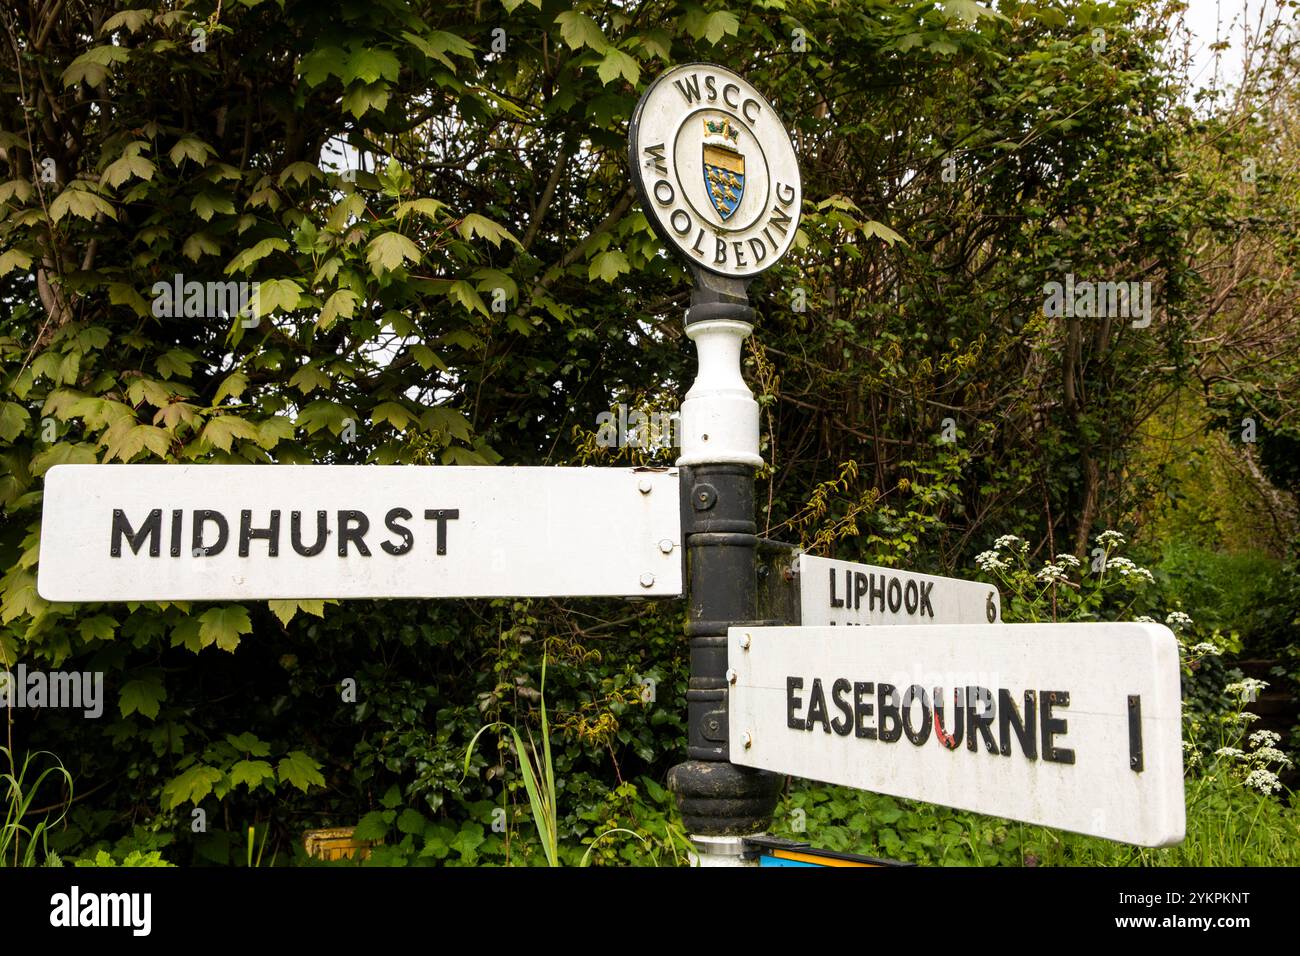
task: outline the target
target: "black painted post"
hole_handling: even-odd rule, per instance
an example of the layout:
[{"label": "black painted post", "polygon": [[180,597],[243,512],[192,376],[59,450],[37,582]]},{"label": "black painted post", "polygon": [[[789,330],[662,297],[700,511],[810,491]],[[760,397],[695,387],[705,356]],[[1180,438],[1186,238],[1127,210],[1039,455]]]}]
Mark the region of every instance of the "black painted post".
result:
[{"label": "black painted post", "polygon": [[[712,442],[720,459],[737,458],[735,440],[727,431],[727,403],[742,400],[735,394],[720,396],[726,389],[712,389],[705,344],[697,337],[704,323],[728,322],[730,337],[742,342],[753,322],[744,282],[695,270],[696,283],[686,320],[687,334],[696,340],[701,354],[701,373],[687,403],[696,398],[695,415],[683,407],[683,458],[694,461],[681,467],[682,521],[687,564],[687,635],[689,639],[691,673],[688,692],[688,760],[671,768],[668,782],[678,797],[686,827],[697,839],[702,863],[739,863],[740,840],[709,840],[759,832],[769,824],[783,777],[729,763],[727,633],[729,626],[757,623],[757,584],[754,464],[731,461],[706,462]],[[721,408],[710,407],[721,397]]]},{"label": "black painted post", "polygon": [[684,63],[665,71],[646,88],[629,122],[628,167],[648,222],[662,240],[688,264],[695,281],[685,331],[695,344],[699,360],[698,374],[682,406],[680,471],[691,668],[688,696],[688,760],[671,769],[668,782],[677,794],[702,865],[743,864],[741,836],[763,830],[770,821],[782,777],[731,764],[728,746],[727,630],[731,626],[757,623],[757,540],[754,507],[754,474],[759,465],[759,408],[741,375],[741,351],[753,324],[746,288],[752,278],[775,265],[790,249],[796,237],[802,196],[797,154],[778,113],[746,79],[718,64]]}]

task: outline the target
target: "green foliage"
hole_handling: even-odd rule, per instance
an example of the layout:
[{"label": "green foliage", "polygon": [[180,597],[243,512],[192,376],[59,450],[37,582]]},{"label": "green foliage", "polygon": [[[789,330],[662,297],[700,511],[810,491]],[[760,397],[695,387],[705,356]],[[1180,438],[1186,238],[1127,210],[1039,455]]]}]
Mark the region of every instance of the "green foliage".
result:
[{"label": "green foliage", "polygon": [[923,803],[798,781],[777,809],[772,834],[807,841],[821,848],[863,854],[925,865],[972,866],[1300,866],[1300,807],[1256,793],[1225,777],[1215,775],[1194,783],[1189,794],[1186,840],[1180,846],[1155,849],[1137,847]]},{"label": "green foliage", "polygon": [[[1295,123],[1194,109],[1162,54],[1166,29],[1153,0],[1108,4],[720,3],[476,3],[245,4],[4,15],[0,53],[0,659],[104,672],[117,703],[97,722],[57,713],[12,716],[19,751],[56,750],[85,791],[45,839],[64,858],[164,858],[179,864],[302,861],[302,829],[359,823],[379,840],[370,861],[454,864],[541,862],[549,854],[529,833],[527,781],[505,741],[462,759],[484,722],[536,728],[542,645],[551,649],[552,822],[561,863],[681,860],[680,827],[660,784],[684,750],[685,655],[678,604],[594,602],[322,602],[108,605],[49,604],[35,592],[43,474],[60,462],[625,465],[636,455],[589,442],[599,416],[621,401],[671,409],[693,374],[693,351],[678,330],[689,278],[656,239],[627,185],[626,128],[641,89],[667,65],[708,59],[741,68],[787,120],[799,149],[806,200],[794,252],[751,286],[758,329],[745,361],[763,412],[762,531],[831,553],[941,572],[968,567],[996,528],[1083,559],[1097,526],[1134,530],[1158,483],[1138,479],[1139,427],[1169,394],[1203,386],[1211,428],[1256,413],[1267,437],[1261,467],[1285,484],[1293,422],[1294,336],[1279,319],[1293,300],[1293,152],[1267,138]],[[1044,317],[1042,286],[1067,264],[1080,277],[1153,280],[1160,306],[1150,329]],[[258,283],[256,316],[198,314],[162,297],[175,280]],[[1255,624],[1279,655],[1291,652],[1296,590]],[[1118,607],[1105,596],[1057,586],[1068,613],[1084,617]],[[1235,171],[1276,144],[1280,161],[1248,189]],[[1269,266],[1225,285],[1219,260]],[[1259,100],[1285,112],[1287,93]]]},{"label": "green foliage", "polygon": [[[49,849],[49,831],[62,822],[72,801],[72,776],[56,756],[44,751],[24,755],[20,766],[13,751],[7,747],[0,747],[7,769],[0,777],[0,786],[4,789],[5,817],[0,833],[0,865],[27,866],[46,865],[61,866],[58,855]],[[51,823],[49,808],[33,807],[38,797],[49,798],[57,793],[55,785],[62,781],[63,794],[54,806],[59,812]],[[29,817],[35,817],[42,812],[46,813],[33,824],[24,821]],[[51,761],[54,765],[35,771],[39,765]]]}]

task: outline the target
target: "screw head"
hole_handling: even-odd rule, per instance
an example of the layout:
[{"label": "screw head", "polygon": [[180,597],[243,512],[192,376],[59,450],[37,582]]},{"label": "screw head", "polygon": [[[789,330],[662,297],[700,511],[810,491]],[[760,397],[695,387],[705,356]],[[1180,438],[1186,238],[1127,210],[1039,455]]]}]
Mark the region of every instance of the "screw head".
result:
[{"label": "screw head", "polygon": [[742,737],[743,747],[746,749],[751,749],[753,741],[751,733],[745,732]]},{"label": "screw head", "polygon": [[643,587],[648,588],[654,586],[655,578],[653,574],[649,572],[645,572],[640,577],[640,583]]},{"label": "screw head", "polygon": [[729,668],[726,673],[727,683],[734,684],[738,681],[738,674],[736,670]]},{"label": "screw head", "polygon": [[659,542],[659,548],[662,553],[667,554],[671,553],[674,548],[674,543],[668,539],[664,539]]},{"label": "screw head", "polygon": [[740,647],[745,650],[749,650],[751,646],[752,638],[750,634],[744,633],[740,639]]},{"label": "screw head", "polygon": [[641,478],[638,483],[638,490],[643,494],[649,494],[653,489],[653,483],[647,478]]}]

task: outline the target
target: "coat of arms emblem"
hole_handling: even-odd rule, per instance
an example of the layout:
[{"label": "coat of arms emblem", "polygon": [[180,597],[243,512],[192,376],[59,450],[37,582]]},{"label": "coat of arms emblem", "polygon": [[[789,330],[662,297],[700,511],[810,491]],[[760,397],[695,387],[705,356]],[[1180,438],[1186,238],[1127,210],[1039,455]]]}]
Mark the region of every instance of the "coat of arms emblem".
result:
[{"label": "coat of arms emblem", "polygon": [[703,142],[703,171],[706,188],[713,206],[724,222],[736,212],[744,193],[745,175],[745,157],[737,147],[739,132],[726,117],[718,120],[704,119],[705,135]]}]

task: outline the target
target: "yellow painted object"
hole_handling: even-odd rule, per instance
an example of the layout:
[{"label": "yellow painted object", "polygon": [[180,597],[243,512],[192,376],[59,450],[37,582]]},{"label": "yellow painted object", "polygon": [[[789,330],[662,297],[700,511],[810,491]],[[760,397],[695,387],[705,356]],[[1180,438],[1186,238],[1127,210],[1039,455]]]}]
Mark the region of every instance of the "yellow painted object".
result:
[{"label": "yellow painted object", "polygon": [[836,857],[826,855],[801,852],[797,850],[773,849],[770,854],[774,858],[788,860],[826,867],[876,867],[888,865],[883,862]]},{"label": "yellow painted object", "polygon": [[368,858],[372,844],[370,841],[357,841],[354,837],[355,827],[337,827],[333,828],[308,831],[304,834],[304,845],[309,856],[328,861],[354,858],[359,854],[362,860]]}]

